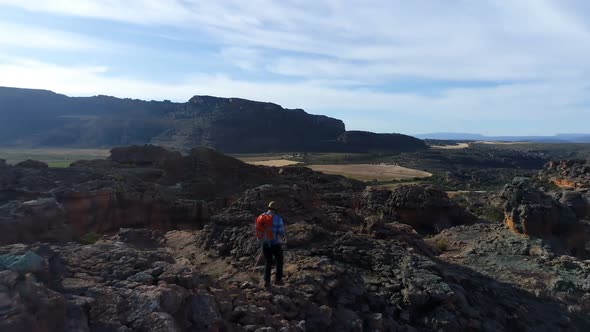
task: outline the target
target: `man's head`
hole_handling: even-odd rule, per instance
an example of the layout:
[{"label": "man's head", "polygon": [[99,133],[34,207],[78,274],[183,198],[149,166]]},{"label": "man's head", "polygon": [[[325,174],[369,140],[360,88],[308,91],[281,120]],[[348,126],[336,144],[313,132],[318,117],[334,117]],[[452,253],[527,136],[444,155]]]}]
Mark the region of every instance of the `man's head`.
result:
[{"label": "man's head", "polygon": [[277,208],[277,204],[273,201],[271,201],[268,205],[268,210],[276,212]]}]

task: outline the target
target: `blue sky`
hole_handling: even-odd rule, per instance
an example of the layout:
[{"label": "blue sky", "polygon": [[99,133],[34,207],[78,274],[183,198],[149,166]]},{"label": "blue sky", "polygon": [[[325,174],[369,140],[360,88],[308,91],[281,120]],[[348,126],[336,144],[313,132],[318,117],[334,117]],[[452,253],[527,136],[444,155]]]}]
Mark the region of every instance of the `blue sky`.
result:
[{"label": "blue sky", "polygon": [[0,86],[42,88],[74,96],[103,94],[144,99],[183,101],[200,94],[269,101],[291,108],[302,108],[311,113],[333,116],[344,120],[349,129],[415,134],[433,132],[468,132],[492,135],[549,135],[557,133],[590,132],[590,2],[582,0],[495,0],[403,1],[343,0],[311,1],[226,0],[208,1],[178,0],[53,0],[0,0]]}]

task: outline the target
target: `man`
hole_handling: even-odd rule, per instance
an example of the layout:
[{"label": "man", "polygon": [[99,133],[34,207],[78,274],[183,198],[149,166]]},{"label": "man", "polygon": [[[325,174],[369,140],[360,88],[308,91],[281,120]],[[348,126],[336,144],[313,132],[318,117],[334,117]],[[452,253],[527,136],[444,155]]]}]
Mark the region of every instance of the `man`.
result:
[{"label": "man", "polygon": [[268,205],[268,210],[257,219],[257,230],[259,227],[259,221],[265,219],[273,221],[268,223],[268,230],[270,236],[263,236],[261,241],[263,253],[265,260],[265,268],[264,279],[266,288],[270,288],[271,270],[272,268],[273,256],[276,263],[275,285],[282,285],[283,269],[283,250],[281,244],[281,237],[283,242],[286,242],[286,238],[284,226],[282,218],[277,213],[277,204],[272,200]]}]

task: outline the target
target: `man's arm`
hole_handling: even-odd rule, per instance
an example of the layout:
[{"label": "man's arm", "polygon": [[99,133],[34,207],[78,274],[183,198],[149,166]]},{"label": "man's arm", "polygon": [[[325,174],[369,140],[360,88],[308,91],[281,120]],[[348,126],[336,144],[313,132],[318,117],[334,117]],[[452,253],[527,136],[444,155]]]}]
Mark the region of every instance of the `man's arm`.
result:
[{"label": "man's arm", "polygon": [[286,235],[283,220],[280,216],[276,216],[276,214],[274,219],[273,217],[273,224],[275,233],[278,236],[282,237],[283,241],[286,242]]}]

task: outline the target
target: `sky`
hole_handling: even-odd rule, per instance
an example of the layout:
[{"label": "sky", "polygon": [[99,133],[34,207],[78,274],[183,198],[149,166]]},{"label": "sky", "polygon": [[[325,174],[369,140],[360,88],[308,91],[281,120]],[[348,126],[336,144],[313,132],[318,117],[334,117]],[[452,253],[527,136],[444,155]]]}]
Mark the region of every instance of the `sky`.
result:
[{"label": "sky", "polygon": [[417,0],[413,1],[335,0],[250,0],[198,0],[0,0],[0,86],[46,89],[72,96],[88,96],[101,94],[150,100],[186,101],[195,94],[234,97],[273,102],[288,108],[301,108],[310,113],[327,115],[344,120],[348,129],[415,134],[435,132],[462,132],[492,135],[550,135],[558,133],[589,133],[590,127],[590,2],[585,0]]}]

